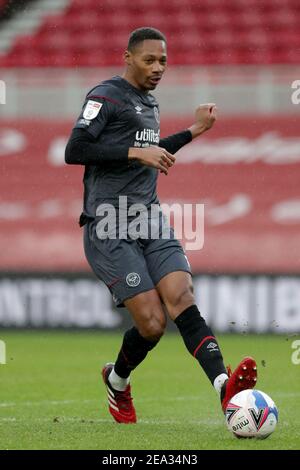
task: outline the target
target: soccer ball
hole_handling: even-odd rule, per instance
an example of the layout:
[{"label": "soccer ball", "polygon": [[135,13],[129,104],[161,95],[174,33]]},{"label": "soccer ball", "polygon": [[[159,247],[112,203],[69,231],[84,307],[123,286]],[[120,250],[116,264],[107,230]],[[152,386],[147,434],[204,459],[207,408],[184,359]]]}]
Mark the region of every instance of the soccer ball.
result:
[{"label": "soccer ball", "polygon": [[262,391],[247,389],[236,394],[229,402],[226,409],[226,420],[228,429],[238,438],[253,438],[264,439],[274,432],[278,421],[278,411],[276,405],[270,397]]}]

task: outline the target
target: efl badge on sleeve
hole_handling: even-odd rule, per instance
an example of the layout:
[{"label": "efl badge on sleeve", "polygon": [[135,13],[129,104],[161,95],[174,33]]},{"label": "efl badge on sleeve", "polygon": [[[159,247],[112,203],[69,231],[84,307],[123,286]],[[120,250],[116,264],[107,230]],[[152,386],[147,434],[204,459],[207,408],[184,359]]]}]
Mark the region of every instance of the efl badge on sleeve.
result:
[{"label": "efl badge on sleeve", "polygon": [[95,118],[98,114],[103,104],[92,100],[88,100],[83,113],[83,118],[86,119],[91,120]]}]

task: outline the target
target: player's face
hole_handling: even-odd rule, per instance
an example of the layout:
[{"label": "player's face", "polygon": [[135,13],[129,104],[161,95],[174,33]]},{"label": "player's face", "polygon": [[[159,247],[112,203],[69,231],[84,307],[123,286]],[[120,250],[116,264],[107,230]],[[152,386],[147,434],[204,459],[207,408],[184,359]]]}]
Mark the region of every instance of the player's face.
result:
[{"label": "player's face", "polygon": [[147,91],[154,90],[158,84],[166,68],[167,62],[166,43],[161,40],[144,40],[131,52],[127,52],[126,61],[130,69],[131,78],[132,78],[139,89]]}]

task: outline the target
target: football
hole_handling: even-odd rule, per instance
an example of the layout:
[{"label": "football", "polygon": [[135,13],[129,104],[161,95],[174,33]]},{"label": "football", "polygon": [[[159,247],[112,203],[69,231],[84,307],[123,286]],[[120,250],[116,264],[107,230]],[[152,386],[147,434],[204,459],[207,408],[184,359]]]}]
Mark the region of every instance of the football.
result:
[{"label": "football", "polygon": [[272,399],[264,392],[257,390],[248,389],[238,393],[229,402],[226,409],[226,421],[228,429],[238,438],[252,438],[265,439],[273,433],[276,427],[278,420],[278,410]]}]

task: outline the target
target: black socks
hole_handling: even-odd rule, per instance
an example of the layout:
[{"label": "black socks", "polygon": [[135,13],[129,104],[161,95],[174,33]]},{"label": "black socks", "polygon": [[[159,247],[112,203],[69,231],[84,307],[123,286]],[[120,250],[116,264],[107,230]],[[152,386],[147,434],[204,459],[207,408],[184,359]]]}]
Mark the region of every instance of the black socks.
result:
[{"label": "black socks", "polygon": [[223,358],[216,340],[210,328],[206,324],[205,320],[202,317],[196,305],[192,305],[182,312],[175,320],[175,322],[181,334],[188,351],[196,358],[211,382],[213,384],[216,377],[223,373],[227,374],[227,372],[223,362]]},{"label": "black socks", "polygon": [[[192,305],[185,310],[176,318],[175,322],[181,334],[188,351],[195,357],[208,377],[212,384],[219,375],[227,373],[217,341],[212,332],[201,315],[196,305]],[[128,378],[130,374],[145,358],[150,350],[155,347],[158,341],[150,341],[141,336],[136,327],[133,327],[125,333],[121,349],[114,367],[114,371],[119,377]]]},{"label": "black socks", "polygon": [[134,370],[146,357],[148,352],[154,348],[158,342],[149,341],[140,335],[140,334],[136,327],[133,327],[124,334],[123,343],[116,362],[114,368],[115,373],[119,376],[123,378],[128,378],[132,370]]}]

